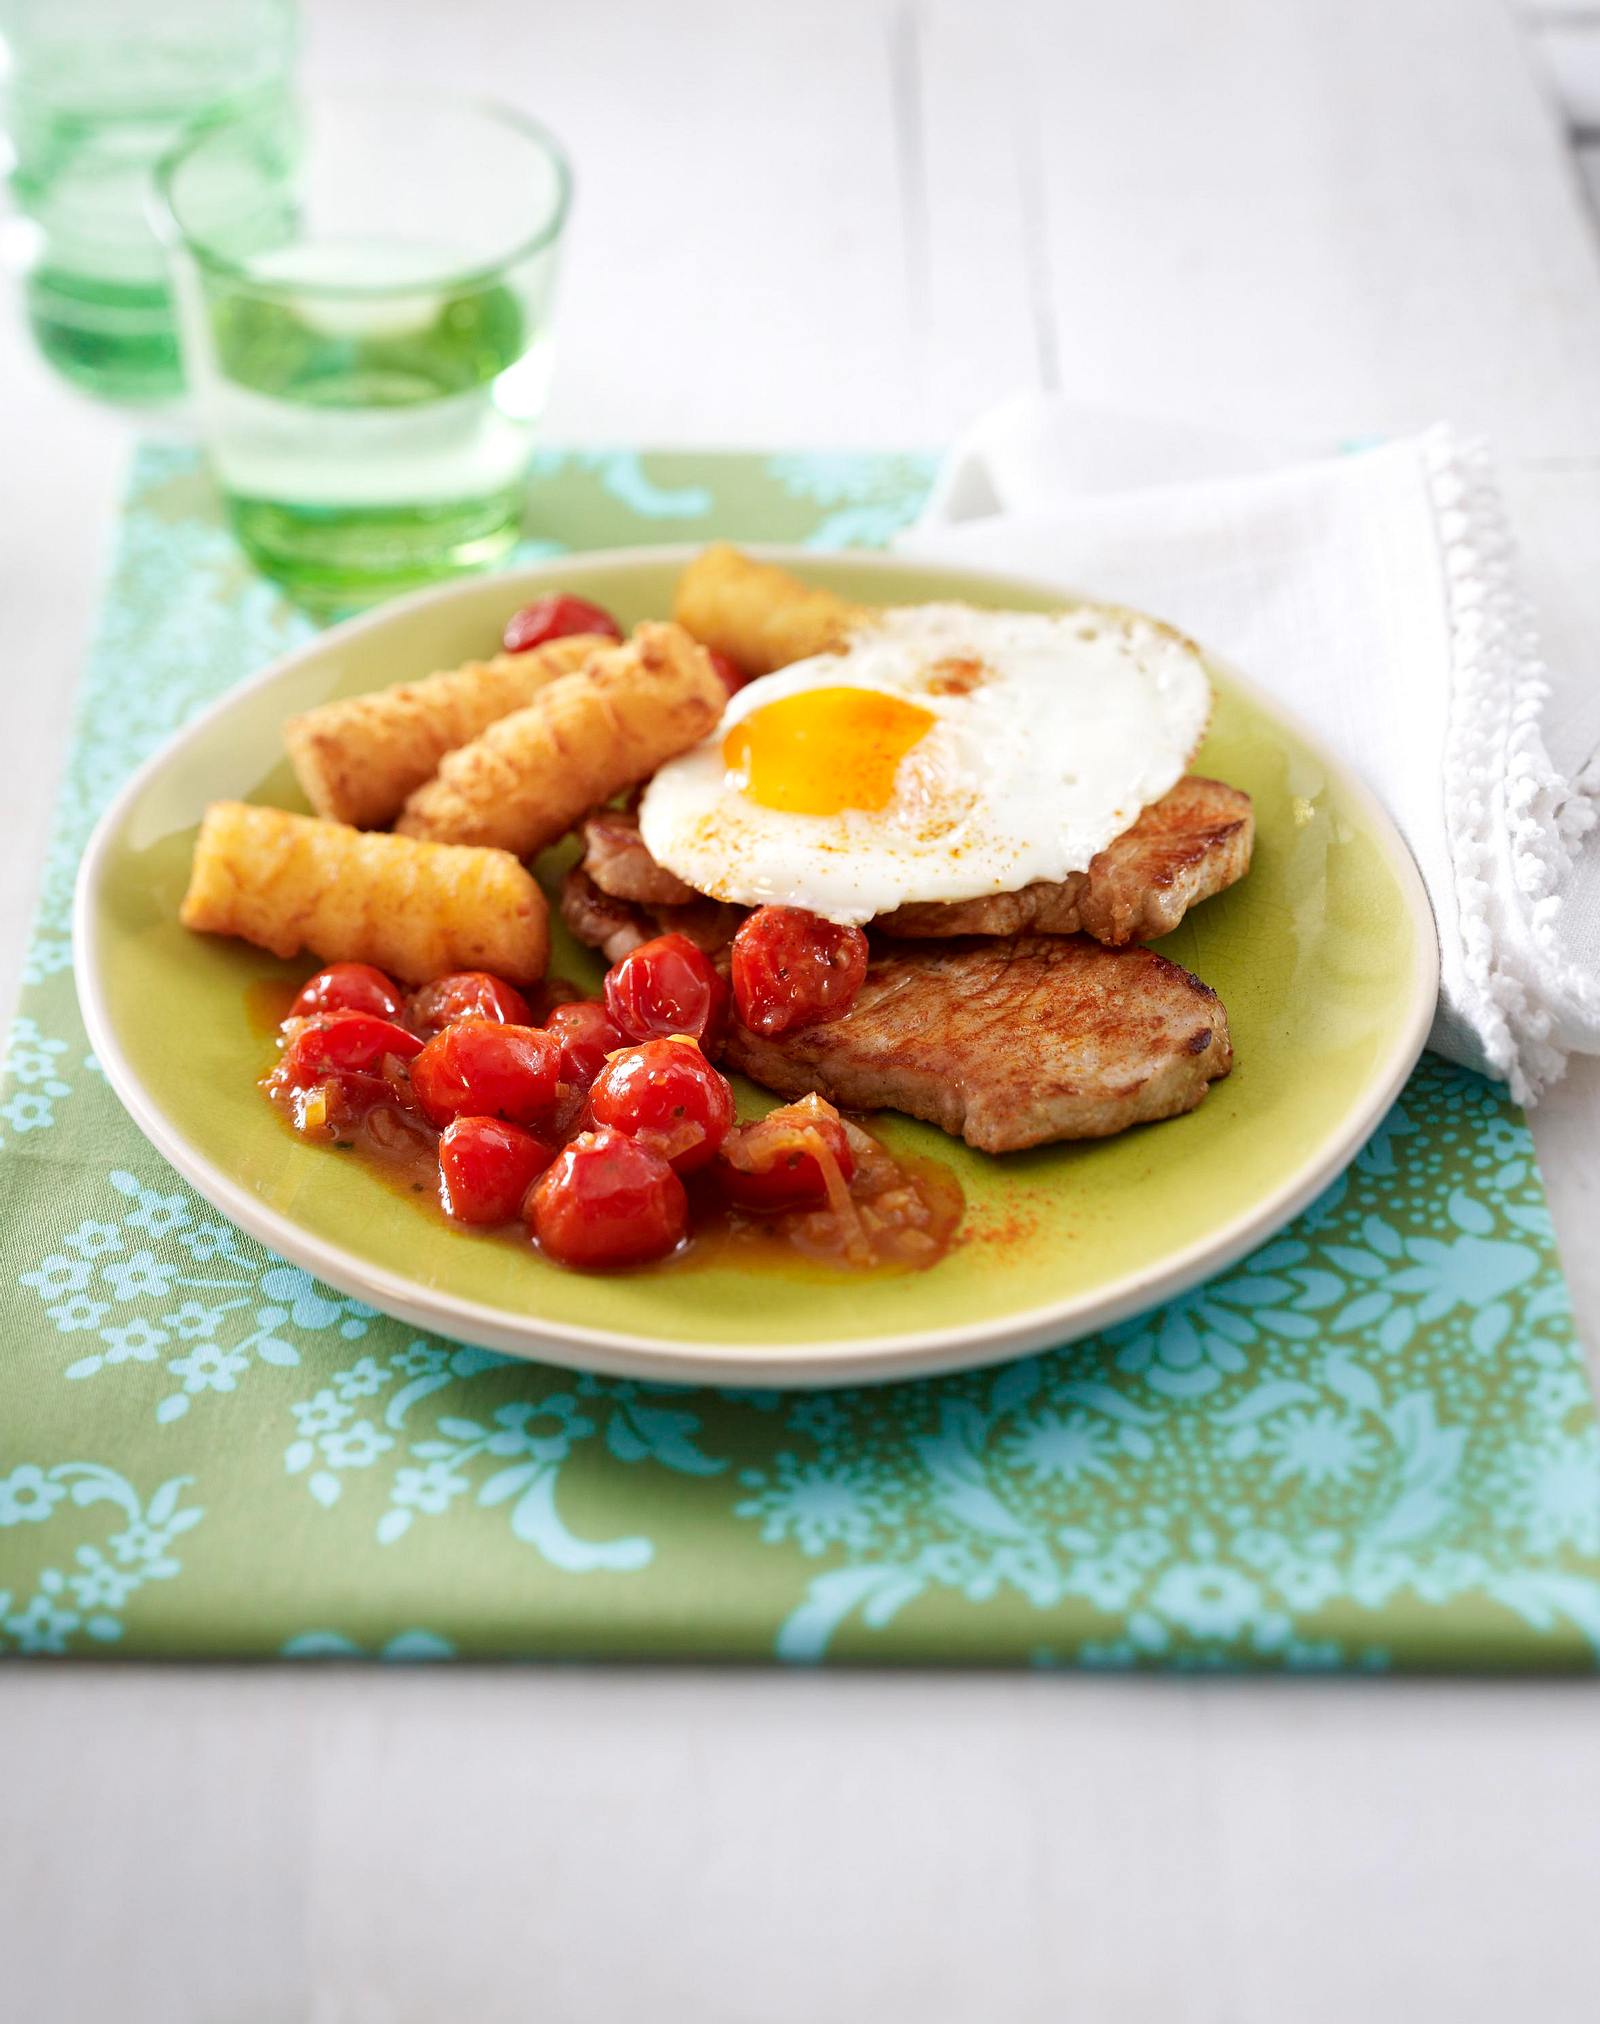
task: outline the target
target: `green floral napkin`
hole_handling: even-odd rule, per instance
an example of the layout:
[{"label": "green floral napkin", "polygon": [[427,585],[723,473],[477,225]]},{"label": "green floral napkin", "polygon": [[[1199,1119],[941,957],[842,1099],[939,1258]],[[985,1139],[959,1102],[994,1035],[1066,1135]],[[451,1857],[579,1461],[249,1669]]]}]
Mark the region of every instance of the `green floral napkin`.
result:
[{"label": "green floral napkin", "polygon": [[[213,696],[307,634],[308,623],[243,566],[187,453],[141,453],[58,814],[0,1122],[0,1650],[68,1654],[719,1657],[1153,1666],[1590,1668],[1600,1647],[1600,1443],[1524,1119],[1496,1088],[1429,1057],[1355,1165],[1282,1235],[1206,1287],[1084,1343],[969,1377],[819,1395],[692,1392],[574,1377],[422,1336],[316,1284],[221,1221],[144,1145],[89,1057],[71,986],[71,881],[90,823],[129,769]],[[916,513],[932,465],[908,456],[697,456],[551,452],[536,473],[527,552],[719,535],[840,545],[883,542]]]}]

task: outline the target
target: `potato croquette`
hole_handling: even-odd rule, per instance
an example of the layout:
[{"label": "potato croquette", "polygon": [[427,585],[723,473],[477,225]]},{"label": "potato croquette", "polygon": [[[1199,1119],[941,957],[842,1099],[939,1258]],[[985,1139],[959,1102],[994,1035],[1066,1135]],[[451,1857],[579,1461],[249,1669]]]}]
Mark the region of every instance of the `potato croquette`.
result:
[{"label": "potato croquette", "polygon": [[871,618],[867,609],[804,583],[778,566],[754,560],[727,543],[709,546],[687,566],[678,582],[674,604],[674,619],[702,644],[728,656],[747,675],[764,674],[819,653],[838,650],[854,630]]},{"label": "potato croquette", "polygon": [[588,811],[650,776],[661,764],[697,743],[717,724],[727,695],[707,656],[682,628],[668,621],[641,625],[630,640],[590,659],[583,669],[545,687],[527,707],[490,725],[480,738],[446,755],[435,778],[412,794],[396,830],[406,836],[450,843],[492,845],[526,858],[559,839]]},{"label": "potato croquette", "polygon": [[366,829],[390,824],[414,790],[433,775],[445,753],[478,737],[493,721],[527,705],[544,686],[580,667],[592,654],[613,644],[605,635],[563,636],[531,651],[504,655],[433,674],[419,681],[329,703],[290,719],[284,726],[284,741],[299,781],[317,815]]},{"label": "potato croquette", "polygon": [[448,846],[371,832],[261,806],[222,801],[208,808],[201,824],[180,919],[191,930],[234,936],[289,959],[305,949],[324,961],[367,962],[406,983],[418,984],[455,970],[484,969],[521,984],[542,978],[548,961],[548,908],[541,890],[516,859],[499,850]]}]

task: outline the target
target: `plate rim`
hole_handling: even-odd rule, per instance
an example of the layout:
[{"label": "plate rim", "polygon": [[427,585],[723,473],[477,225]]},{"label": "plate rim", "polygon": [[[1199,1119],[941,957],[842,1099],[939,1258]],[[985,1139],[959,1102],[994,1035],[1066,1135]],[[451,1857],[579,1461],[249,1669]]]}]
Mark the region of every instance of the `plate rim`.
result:
[{"label": "plate rim", "polygon": [[[1410,999],[1388,1055],[1348,1114],[1293,1174],[1223,1228],[1100,1293],[1074,1296],[989,1323],[824,1342],[683,1342],[573,1324],[542,1325],[537,1314],[515,1316],[365,1263],[264,1203],[193,1146],[151,1098],[120,1046],[107,1004],[95,929],[106,860],[131,807],[184,750],[245,697],[271,686],[313,654],[498,581],[511,587],[581,570],[683,564],[706,545],[687,542],[578,551],[423,588],[330,627],[226,691],[140,763],[98,818],[79,862],[72,907],[73,975],[89,1044],[111,1087],[146,1140],[210,1205],[276,1253],[348,1295],[413,1326],[520,1358],[609,1376],[691,1384],[757,1384],[772,1390],[905,1380],[982,1367],[1069,1342],[1160,1304],[1230,1265],[1300,1212],[1349,1163],[1395,1098],[1424,1049],[1437,1001],[1440,955],[1433,908],[1410,848],[1372,790],[1293,710],[1201,643],[1249,703],[1297,737],[1362,811],[1401,892],[1413,932]],[[871,550],[817,550],[793,544],[746,543],[745,552],[795,569],[839,560],[890,576],[907,568],[940,569],[1036,595],[1105,603],[1056,580]]]}]

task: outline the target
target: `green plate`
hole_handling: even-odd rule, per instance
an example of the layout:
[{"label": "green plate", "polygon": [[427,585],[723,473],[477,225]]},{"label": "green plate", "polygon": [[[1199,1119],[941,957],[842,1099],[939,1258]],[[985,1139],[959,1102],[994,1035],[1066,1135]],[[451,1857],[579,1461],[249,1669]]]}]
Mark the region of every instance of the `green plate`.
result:
[{"label": "green plate", "polygon": [[[207,801],[231,797],[305,808],[282,754],[280,724],[291,713],[492,652],[507,612],[555,584],[599,601],[628,623],[667,611],[686,548],[589,555],[433,590],[331,631],[231,695],[187,729],[133,779],[99,826],[80,869],[75,930],[78,987],[96,1056],[142,1131],[203,1196],[256,1237],[337,1287],[422,1327],[540,1360],[666,1380],[796,1386],[904,1377],[989,1361],[1077,1336],[1161,1299],[1231,1262],[1302,1208],[1357,1151],[1407,1077],[1427,1034],[1437,986],[1436,937],[1422,884],[1396,831],[1363,787],[1259,691],[1215,663],[1216,716],[1196,765],[1254,796],[1259,836],[1250,877],[1189,915],[1161,949],[1216,988],[1229,1012],[1237,1065],[1193,1114],[1104,1140],[993,1159],[887,1113],[879,1123],[890,1146],[944,1158],[966,1190],[965,1240],[928,1273],[865,1280],[805,1267],[782,1273],[693,1263],[609,1279],[566,1274],[519,1245],[455,1230],[340,1153],[295,1143],[254,1087],[270,1051],[248,1010],[253,982],[307,974],[239,944],[188,934],[176,920],[198,819]],[[1036,610],[1065,602],[1058,588],[877,558],[772,552],[814,580],[867,603],[950,599]],[[559,933],[552,969],[593,987],[601,968]]]}]

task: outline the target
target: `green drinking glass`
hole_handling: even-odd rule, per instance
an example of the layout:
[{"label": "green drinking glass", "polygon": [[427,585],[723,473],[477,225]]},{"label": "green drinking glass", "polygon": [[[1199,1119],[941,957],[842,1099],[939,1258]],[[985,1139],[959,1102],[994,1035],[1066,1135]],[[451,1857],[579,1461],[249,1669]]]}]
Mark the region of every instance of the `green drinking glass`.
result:
[{"label": "green drinking glass", "polygon": [[549,387],[553,290],[571,183],[562,150],[539,126],[505,107],[429,94],[337,92],[190,136],[161,163],[157,180],[179,308],[184,357],[208,450],[237,536],[256,563],[309,605],[342,608],[501,558],[518,536],[528,463]]},{"label": "green drinking glass", "polygon": [[11,191],[16,209],[7,238],[20,251],[28,313],[37,344],[56,371],[93,393],[119,401],[162,402],[182,388],[177,334],[163,254],[149,218],[150,181],[156,162],[193,123],[229,120],[269,109],[286,94],[295,46],[297,12],[292,0],[12,0],[0,0],[0,115],[9,145]]}]

